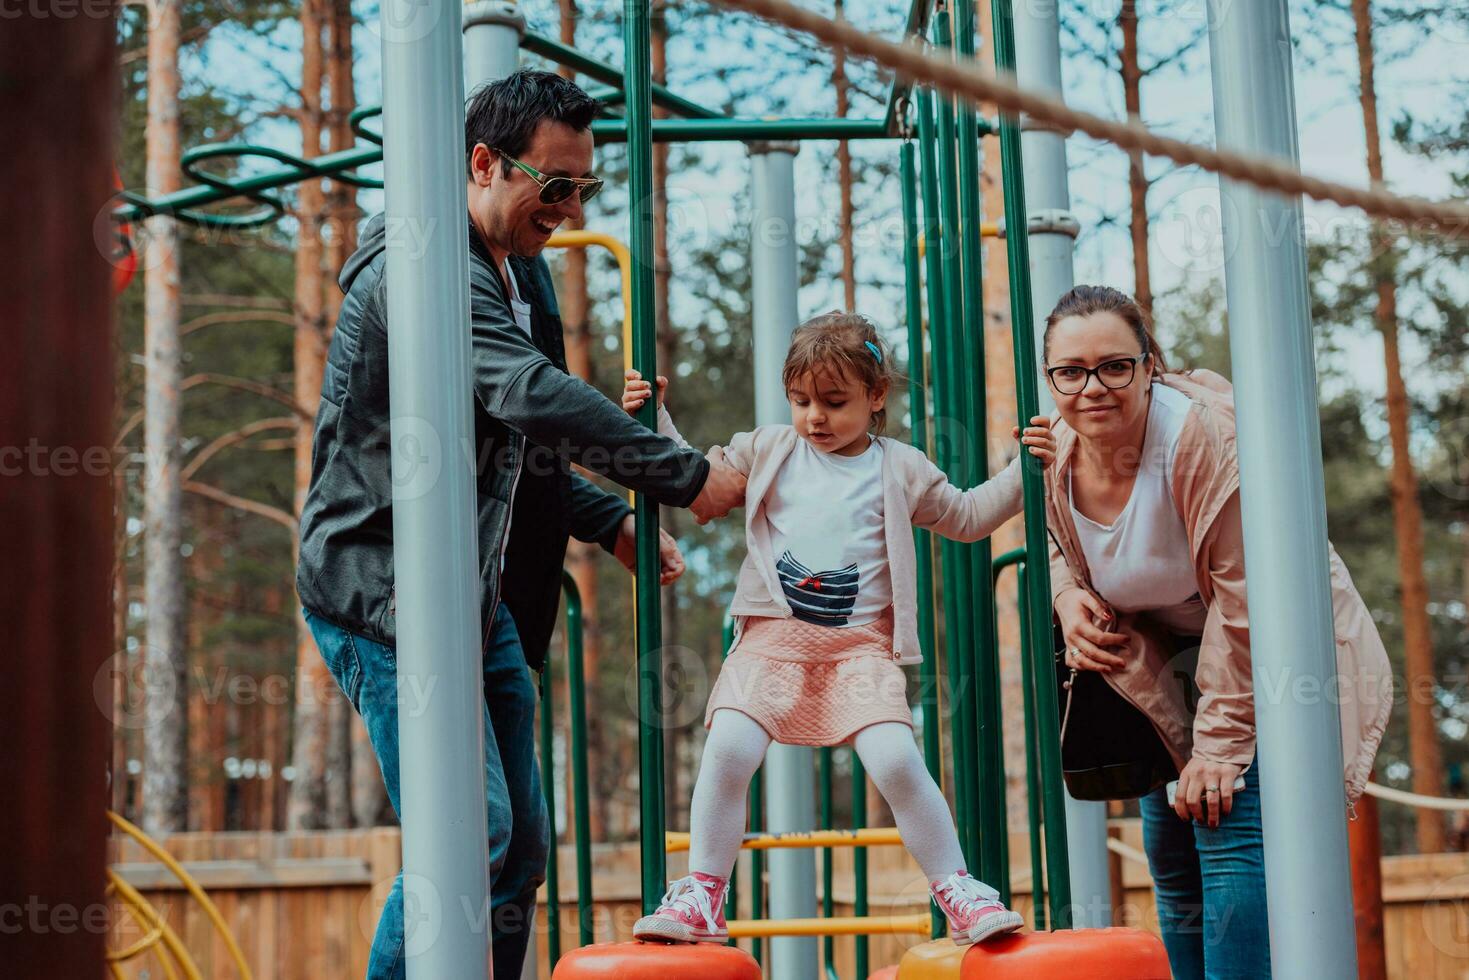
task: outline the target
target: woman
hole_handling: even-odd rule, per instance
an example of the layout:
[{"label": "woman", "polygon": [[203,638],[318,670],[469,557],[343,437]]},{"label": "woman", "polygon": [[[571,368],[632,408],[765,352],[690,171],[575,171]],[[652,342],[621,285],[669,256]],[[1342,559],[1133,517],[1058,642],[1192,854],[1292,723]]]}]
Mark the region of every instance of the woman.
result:
[{"label": "woman", "polygon": [[[1155,886],[1160,926],[1174,975],[1182,980],[1269,977],[1270,968],[1252,683],[1232,394],[1228,381],[1208,371],[1170,374],[1150,334],[1148,317],[1132,299],[1110,287],[1080,286],[1065,294],[1047,320],[1044,349],[1048,381],[1060,414],[1055,462],[1046,472],[1054,602],[1066,642],[1065,662],[1074,670],[1096,671],[1150,720],[1180,773],[1173,804],[1161,786],[1141,800],[1145,845]],[[1390,667],[1379,635],[1335,550],[1330,551],[1347,806],[1351,807],[1364,789],[1391,705]],[[1197,663],[1174,655],[1179,646],[1197,649]],[[1321,819],[1332,819],[1331,801],[1322,801]]]}]

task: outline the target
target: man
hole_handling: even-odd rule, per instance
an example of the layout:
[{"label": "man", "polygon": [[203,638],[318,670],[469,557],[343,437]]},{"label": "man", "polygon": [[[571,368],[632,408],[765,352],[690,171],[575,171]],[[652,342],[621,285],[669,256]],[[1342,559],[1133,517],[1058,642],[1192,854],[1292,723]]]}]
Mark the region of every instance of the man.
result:
[{"label": "man", "polygon": [[[634,565],[633,518],[625,502],[570,471],[571,460],[665,504],[690,508],[701,523],[743,502],[743,476],[648,430],[566,369],[559,316],[547,265],[537,256],[560,223],[580,218],[582,204],[602,186],[591,172],[593,144],[589,127],[599,105],[575,85],[550,72],[522,71],[482,89],[471,101],[466,118],[472,355],[483,644],[485,742],[494,973],[502,977],[519,977],[528,942],[535,891],[543,879],[549,832],[534,750],[536,694],[527,668],[541,669],[556,615],[567,537],[598,542],[630,568]],[[386,317],[385,249],[389,243],[381,214],[366,223],[361,245],[339,275],[345,296],[328,357],[313,444],[313,475],[302,515],[297,587],[322,657],[367,726],[393,807],[400,813]],[[370,979],[404,977],[404,912],[401,874],[379,920],[368,968]],[[670,582],[683,568],[676,544],[665,534],[661,542],[661,580]]]}]

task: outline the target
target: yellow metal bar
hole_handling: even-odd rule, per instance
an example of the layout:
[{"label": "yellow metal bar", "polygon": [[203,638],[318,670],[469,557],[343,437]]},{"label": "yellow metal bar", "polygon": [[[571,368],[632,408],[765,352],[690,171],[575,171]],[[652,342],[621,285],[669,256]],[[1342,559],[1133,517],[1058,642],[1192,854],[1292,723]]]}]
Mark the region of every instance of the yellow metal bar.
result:
[{"label": "yellow metal bar", "polygon": [[[745,834],[741,846],[745,850],[799,849],[823,847],[899,846],[903,843],[896,828],[865,828],[857,830],[821,830],[806,832],[790,832],[774,834]],[[690,845],[690,834],[681,832],[669,832],[664,835],[668,853],[686,852]]]},{"label": "yellow metal bar", "polygon": [[624,311],[622,337],[625,370],[632,367],[631,263],[631,254],[625,243],[611,235],[584,229],[557,231],[548,240],[548,246],[559,248],[585,248],[598,245],[611,252],[619,267],[621,287],[621,297]]},{"label": "yellow metal bar", "polygon": [[[997,238],[1001,237],[998,222],[983,222],[981,225],[981,238]],[[918,237],[918,248],[920,258],[924,257],[926,253],[924,237],[921,233]]]},{"label": "yellow metal bar", "polygon": [[948,938],[912,946],[903,956],[899,965],[898,977],[902,980],[953,980],[961,975],[962,962],[970,947],[958,946]]},{"label": "yellow metal bar", "polygon": [[[208,895],[171,855],[159,844],[136,826],[110,809],[107,815],[114,825],[133,838],[164,865],[180,882],[201,907],[224,942],[242,980],[252,980],[252,975],[241,950],[226,922]],[[119,891],[129,887],[124,881],[119,887]],[[114,876],[119,883],[123,880]]]},{"label": "yellow metal bar", "polygon": [[[131,908],[136,916],[149,927],[160,928],[162,942],[189,980],[203,980],[199,970],[178,937],[147,900],[113,870],[109,868],[106,872],[109,883]],[[165,957],[159,953],[159,959],[168,980],[176,980],[176,976]]]},{"label": "yellow metal bar", "polygon": [[775,920],[736,920],[728,922],[729,934],[735,938],[790,936],[831,936],[905,934],[929,936],[931,928],[930,915],[926,912],[906,915],[855,917],[811,918]]}]

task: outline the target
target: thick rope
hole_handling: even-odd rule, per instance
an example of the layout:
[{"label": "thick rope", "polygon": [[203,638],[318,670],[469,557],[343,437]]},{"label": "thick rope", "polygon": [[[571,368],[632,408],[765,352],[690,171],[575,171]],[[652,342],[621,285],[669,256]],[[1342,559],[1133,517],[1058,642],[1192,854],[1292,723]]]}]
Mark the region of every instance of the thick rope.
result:
[{"label": "thick rope", "polygon": [[1469,811],[1469,799],[1460,799],[1429,796],[1396,789],[1369,782],[1365,788],[1366,792],[1378,798],[1420,808],[1443,811]]},{"label": "thick rope", "polygon": [[717,0],[722,4],[812,35],[833,49],[869,58],[895,71],[900,77],[927,84],[968,101],[992,103],[1005,113],[1023,114],[1063,133],[1080,131],[1123,148],[1196,166],[1232,179],[1289,195],[1299,194],[1362,211],[1378,218],[1396,219],[1413,225],[1416,230],[1434,230],[1451,235],[1469,233],[1469,204],[1395,195],[1384,190],[1354,187],[1308,176],[1277,160],[1206,147],[1155,134],[1141,124],[1113,121],[1068,107],[1062,102],[1025,90],[1009,78],[985,75],[973,59],[958,61],[925,53],[918,42],[897,43],[865,33],[844,21],[835,21],[782,0]]}]

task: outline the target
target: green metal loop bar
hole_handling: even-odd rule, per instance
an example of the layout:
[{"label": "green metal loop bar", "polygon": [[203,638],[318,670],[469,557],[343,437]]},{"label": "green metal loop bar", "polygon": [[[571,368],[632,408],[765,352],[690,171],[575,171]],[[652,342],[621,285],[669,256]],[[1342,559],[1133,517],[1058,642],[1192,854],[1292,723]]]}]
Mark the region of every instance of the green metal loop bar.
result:
[{"label": "green metal loop bar", "polygon": [[[1026,539],[1027,591],[1031,610],[1035,612],[1025,624],[1037,656],[1053,647],[1050,617],[1039,614],[1051,606],[1043,475],[1039,460],[1026,453],[1021,456]],[[1016,233],[1005,236],[1010,288],[1018,418],[1028,419],[1038,413],[1038,377],[1029,268],[1028,235]],[[1071,927],[1071,902],[1063,787],[1048,780],[1044,787],[1044,813],[1047,875],[1051,920],[1055,928]],[[1017,230],[1027,228],[1020,124],[1014,113],[1001,114],[1000,137],[1006,227]],[[1047,772],[1060,773],[1060,743],[1054,670],[1036,671],[1035,684],[1039,744],[1043,766]],[[1011,0],[991,0],[996,72],[1004,77],[1015,75],[1015,44]]]},{"label": "green metal loop bar", "polygon": [[559,875],[559,862],[556,829],[556,806],[554,754],[554,721],[553,717],[554,691],[552,659],[548,653],[541,679],[540,715],[539,722],[542,790],[547,810],[550,827],[550,845],[547,850],[545,883],[548,950],[549,963],[553,971],[561,955]]},{"label": "green metal loop bar", "polygon": [[575,579],[563,569],[562,586],[566,604],[566,617],[569,713],[571,736],[569,769],[572,775],[575,840],[579,942],[584,946],[594,942],[593,916],[594,912],[591,849],[590,811],[587,763],[588,757],[586,703],[584,669],[583,604]]},{"label": "green metal loop bar", "polygon": [[381,105],[359,107],[349,115],[349,124],[354,134],[360,138],[379,146],[383,145],[383,139],[381,133],[370,129],[364,124],[368,118],[381,117],[382,109]]}]

